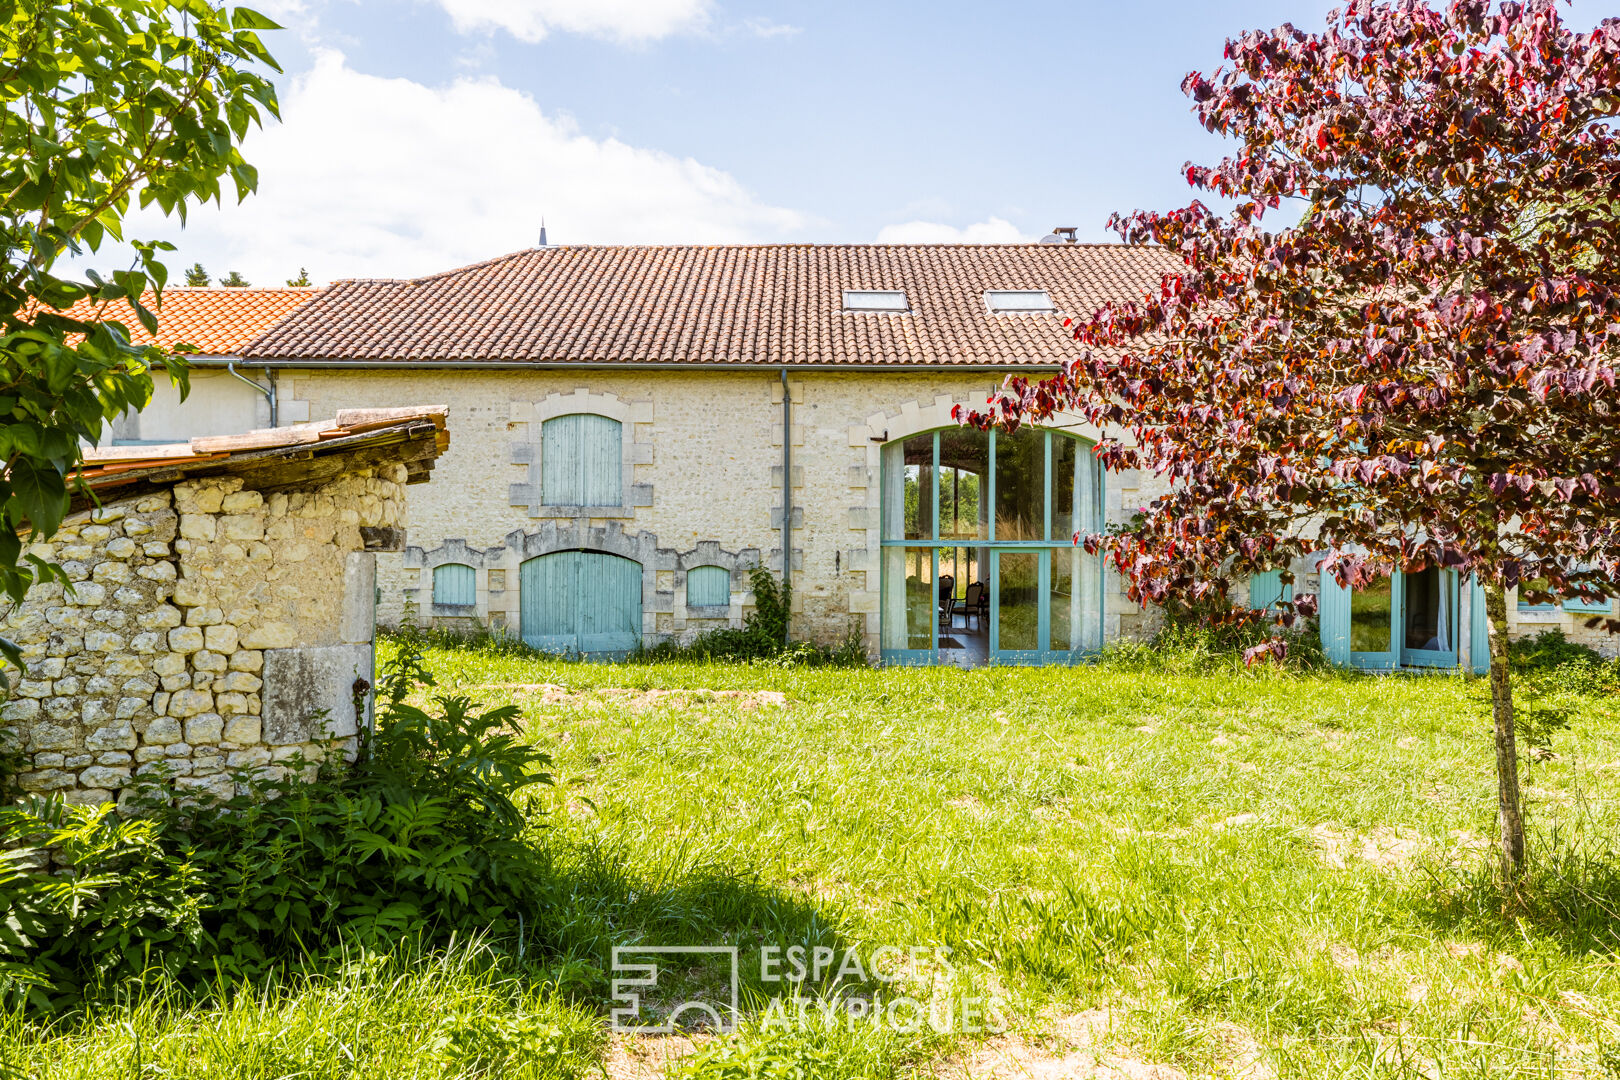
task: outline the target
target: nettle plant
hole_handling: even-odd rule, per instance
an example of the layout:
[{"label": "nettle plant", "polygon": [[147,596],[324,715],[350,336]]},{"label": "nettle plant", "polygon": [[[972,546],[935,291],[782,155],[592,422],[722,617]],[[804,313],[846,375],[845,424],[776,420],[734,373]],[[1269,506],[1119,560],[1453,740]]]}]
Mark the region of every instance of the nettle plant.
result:
[{"label": "nettle plant", "polygon": [[[1112,434],[1097,450],[1109,470],[1148,469],[1172,484],[1124,531],[1085,542],[1108,550],[1136,599],[1162,604],[1224,596],[1232,580],[1326,550],[1321,572],[1352,588],[1393,570],[1436,566],[1478,577],[1492,628],[1491,663],[1503,877],[1516,876],[1525,858],[1507,655],[1506,590],[1596,599],[1616,595],[1620,572],[1620,403],[1615,384],[1620,326],[1620,238],[1620,19],[1581,33],[1564,26],[1554,0],[1507,3],[1461,0],[1446,6],[1356,1],[1330,15],[1322,34],[1285,26],[1227,42],[1225,68],[1183,82],[1203,126],[1238,145],[1215,166],[1187,165],[1189,185],[1237,203],[1225,216],[1196,201],[1182,210],[1116,215],[1110,223],[1128,243],[1160,243],[1184,262],[1138,301],[1107,305],[1072,327],[1083,352],[1054,379],[1012,379],[970,423],[1014,425],[1073,410]],[[1285,200],[1299,211],[1298,224],[1271,226]],[[1315,609],[1305,595],[1283,610],[1284,622]]]}]

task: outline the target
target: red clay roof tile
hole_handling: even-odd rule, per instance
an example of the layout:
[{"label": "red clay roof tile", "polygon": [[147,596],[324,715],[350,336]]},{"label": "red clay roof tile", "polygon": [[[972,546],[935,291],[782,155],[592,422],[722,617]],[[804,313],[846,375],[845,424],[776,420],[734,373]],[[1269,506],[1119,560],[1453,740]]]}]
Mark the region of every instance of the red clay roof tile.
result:
[{"label": "red clay roof tile", "polygon": [[148,334],[125,301],[80,300],[65,312],[75,319],[121,322],[129,331],[134,345],[157,345],[169,351],[184,343],[194,346],[200,355],[239,356],[244,346],[318,293],[316,288],[198,288],[170,287],[163,290],[161,304],[155,306],[151,293],[143,299],[158,317],[157,335]]},{"label": "red clay roof tile", "polygon": [[[625,363],[989,366],[1054,365],[1072,357],[1076,346],[1062,324],[1064,315],[1089,316],[1102,301],[1133,299],[1181,264],[1179,258],[1159,248],[1076,244],[1009,245],[793,245],[561,247],[526,250],[422,279],[346,281],[331,286],[247,345],[244,355],[263,361]],[[985,309],[985,290],[1046,289],[1059,310],[1045,314],[991,314]],[[844,312],[844,289],[904,289],[911,309],[907,314]]]}]

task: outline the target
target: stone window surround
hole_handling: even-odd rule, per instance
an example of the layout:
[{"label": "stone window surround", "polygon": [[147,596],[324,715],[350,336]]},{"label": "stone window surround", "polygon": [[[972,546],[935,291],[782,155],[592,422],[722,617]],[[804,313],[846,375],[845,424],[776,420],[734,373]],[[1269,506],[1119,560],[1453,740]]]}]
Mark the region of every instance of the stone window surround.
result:
[{"label": "stone window surround", "polygon": [[[848,429],[848,446],[864,449],[865,464],[849,466],[850,507],[848,513],[852,542],[848,558],[849,570],[866,572],[866,588],[850,593],[850,614],[864,617],[869,649],[875,650],[881,627],[881,452],[885,445],[936,429],[957,426],[951,410],[960,404],[965,410],[982,407],[983,399],[938,395],[928,402],[916,401],[903,403],[897,413],[872,413],[865,423]],[[1116,571],[1105,565],[1105,608],[1103,616],[1103,641],[1119,638],[1121,615],[1135,613],[1138,607],[1120,594]],[[1104,485],[1104,521],[1110,523],[1123,520],[1121,492],[1136,487],[1129,474],[1114,474]],[[1100,440],[1105,434],[1076,414],[1060,413],[1041,426],[1092,441]]]},{"label": "stone window surround", "polygon": [[[580,386],[570,393],[550,393],[541,402],[511,401],[509,415],[512,426],[525,425],[524,436],[511,444],[510,463],[527,467],[527,481],[510,485],[509,502],[525,509],[532,519],[575,519],[632,518],[636,508],[653,506],[653,485],[634,483],[635,466],[653,464],[653,447],[650,438],[637,439],[637,426],[653,424],[652,402],[625,402],[613,394],[595,392]],[[615,420],[621,425],[622,449],[621,506],[614,507],[543,506],[542,440],[541,431],[546,420],[577,413],[594,414]]]},{"label": "stone window surround", "polygon": [[[675,634],[688,630],[688,620],[724,621],[733,628],[741,628],[746,607],[753,603],[747,575],[760,561],[759,549],[724,550],[718,541],[701,541],[687,553],[659,547],[655,535],[646,531],[629,534],[617,520],[593,524],[566,520],[542,522],[536,531],[518,529],[508,533],[503,544],[485,549],[470,547],[463,539],[449,539],[432,551],[409,546],[404,553],[404,568],[419,571],[421,585],[404,589],[406,602],[416,602],[418,610],[437,617],[474,617],[521,632],[521,565],[530,559],[562,551],[587,550],[617,555],[641,564],[643,579],[643,640],[657,641],[656,619],[659,613],[671,614]],[[424,589],[431,595],[432,570],[452,562],[472,566],[477,573],[475,606],[419,604]],[[731,574],[731,603],[726,608],[686,606],[686,572],[692,568],[711,565],[724,567]],[[505,589],[489,589],[489,571],[504,571]],[[672,588],[660,590],[658,586],[660,574],[671,574]]]},{"label": "stone window surround", "polygon": [[[478,573],[484,566],[485,554],[478,549],[469,547],[462,539],[448,539],[438,548],[424,553],[421,548],[407,547],[404,556],[404,566],[422,568],[423,588],[405,590],[407,602],[415,603],[417,612],[430,617],[474,617],[486,607],[487,575]],[[475,570],[476,603],[472,605],[439,604],[433,601],[433,571],[441,566],[454,564],[469,565]],[[427,604],[421,603],[425,591]]]}]

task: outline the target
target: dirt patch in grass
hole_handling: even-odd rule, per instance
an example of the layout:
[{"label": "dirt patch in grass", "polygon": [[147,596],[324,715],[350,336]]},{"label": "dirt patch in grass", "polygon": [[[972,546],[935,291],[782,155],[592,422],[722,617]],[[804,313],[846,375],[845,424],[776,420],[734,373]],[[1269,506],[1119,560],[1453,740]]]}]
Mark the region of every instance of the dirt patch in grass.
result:
[{"label": "dirt patch in grass", "polygon": [[650,710],[668,705],[682,706],[712,702],[728,702],[747,710],[769,707],[787,707],[787,696],[780,691],[688,688],[667,689],[659,688],[645,689],[623,688],[571,689],[565,685],[550,683],[490,683],[471,688],[519,692],[537,697],[541,705],[574,705],[593,702],[617,705],[640,711]]},{"label": "dirt patch in grass", "polygon": [[614,1035],[610,1041],[603,1065],[608,1080],[662,1080],[678,1059],[691,1053],[699,1045],[692,1037],[680,1035],[628,1036]]},{"label": "dirt patch in grass", "polygon": [[1129,1055],[1104,1049],[1117,1022],[1110,1009],[1101,1008],[1056,1018],[1051,1039],[1037,1040],[1009,1031],[982,1044],[967,1055],[947,1060],[934,1073],[943,1080],[1070,1080],[1075,1077],[1090,1080],[1185,1080],[1186,1074],[1173,1066],[1148,1062]]},{"label": "dirt patch in grass", "polygon": [[1460,830],[1453,831],[1448,842],[1437,842],[1406,826],[1380,826],[1364,833],[1341,828],[1332,824],[1318,824],[1309,830],[1310,837],[1324,864],[1337,869],[1345,869],[1357,862],[1388,871],[1405,870],[1422,859],[1434,859],[1450,865],[1456,865],[1489,849],[1489,841],[1475,834]]}]

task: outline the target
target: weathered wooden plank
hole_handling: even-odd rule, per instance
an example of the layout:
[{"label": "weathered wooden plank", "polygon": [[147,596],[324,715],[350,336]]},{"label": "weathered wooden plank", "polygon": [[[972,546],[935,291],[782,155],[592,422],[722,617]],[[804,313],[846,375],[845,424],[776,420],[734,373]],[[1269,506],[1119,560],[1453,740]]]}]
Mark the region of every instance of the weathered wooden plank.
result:
[{"label": "weathered wooden plank", "polygon": [[195,453],[208,453],[281,448],[320,442],[322,425],[302,425],[294,427],[256,430],[234,435],[197,437],[190,440],[190,448]]}]

